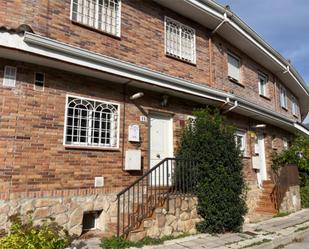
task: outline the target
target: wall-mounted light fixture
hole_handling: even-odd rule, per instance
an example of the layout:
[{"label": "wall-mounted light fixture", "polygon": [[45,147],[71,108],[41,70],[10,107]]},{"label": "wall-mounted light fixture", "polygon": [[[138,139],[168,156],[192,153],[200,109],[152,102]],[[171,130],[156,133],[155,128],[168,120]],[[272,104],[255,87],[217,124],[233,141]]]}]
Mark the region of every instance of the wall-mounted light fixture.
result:
[{"label": "wall-mounted light fixture", "polygon": [[253,128],[258,129],[262,129],[266,128],[266,124],[258,124],[252,127]]},{"label": "wall-mounted light fixture", "polygon": [[140,92],[136,93],[131,96],[130,95],[130,100],[135,100],[140,98],[144,96],[144,93],[143,92]]}]

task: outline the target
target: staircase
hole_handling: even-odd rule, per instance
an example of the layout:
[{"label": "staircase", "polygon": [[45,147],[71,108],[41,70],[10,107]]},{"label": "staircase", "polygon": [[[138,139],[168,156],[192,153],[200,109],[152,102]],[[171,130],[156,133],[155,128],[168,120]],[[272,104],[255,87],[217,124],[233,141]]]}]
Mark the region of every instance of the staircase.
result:
[{"label": "staircase", "polygon": [[262,193],[257,204],[257,209],[256,207],[255,212],[262,216],[263,218],[267,218],[267,217],[271,218],[272,217],[278,213],[278,211],[276,208],[276,203],[275,203],[272,195],[275,188],[275,184],[274,184],[269,180],[263,181],[263,183],[262,187],[263,187]]},{"label": "staircase", "polygon": [[118,207],[117,214],[117,236],[123,236],[129,239],[131,234],[138,233],[143,229],[144,221],[153,218],[154,212],[157,208],[164,207],[168,210],[169,208],[169,197],[172,195],[192,195],[196,182],[197,177],[196,170],[196,161],[192,160],[173,158],[166,158],[160,162],[149,170],[129,186],[119,193],[117,195],[117,203]]}]

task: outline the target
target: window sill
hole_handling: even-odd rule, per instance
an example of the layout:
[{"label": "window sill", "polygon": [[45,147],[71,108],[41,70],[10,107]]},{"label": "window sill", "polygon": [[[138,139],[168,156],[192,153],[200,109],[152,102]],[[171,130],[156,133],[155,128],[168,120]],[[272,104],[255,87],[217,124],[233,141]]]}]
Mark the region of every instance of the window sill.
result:
[{"label": "window sill", "polygon": [[196,66],[196,61],[195,63],[193,62],[188,61],[180,58],[176,56],[169,54],[165,54],[166,57],[171,58],[184,63],[188,64],[192,66]]},{"label": "window sill", "polygon": [[75,25],[88,29],[95,32],[109,36],[116,39],[121,40],[121,36],[110,34],[112,33],[105,32],[101,30],[95,28],[87,25],[85,24],[83,24],[73,20],[70,21]]},{"label": "window sill", "polygon": [[244,159],[251,159],[251,156],[247,155],[242,155],[241,158]]},{"label": "window sill", "polygon": [[281,108],[287,112],[288,112],[288,108],[281,106]]},{"label": "window sill", "polygon": [[228,80],[244,88],[245,88],[245,84],[244,86],[243,84],[239,82],[240,81],[230,76],[228,76]]},{"label": "window sill", "polygon": [[294,117],[298,119],[299,118],[297,114],[293,114]]},{"label": "window sill", "polygon": [[262,94],[258,94],[261,95],[259,96],[269,101],[271,101],[271,97],[270,99],[269,97]]},{"label": "window sill", "polygon": [[96,146],[90,146],[74,145],[68,145],[66,144],[64,145],[65,149],[84,150],[89,150],[106,151],[119,151],[121,150],[117,147],[118,148],[112,148]]}]

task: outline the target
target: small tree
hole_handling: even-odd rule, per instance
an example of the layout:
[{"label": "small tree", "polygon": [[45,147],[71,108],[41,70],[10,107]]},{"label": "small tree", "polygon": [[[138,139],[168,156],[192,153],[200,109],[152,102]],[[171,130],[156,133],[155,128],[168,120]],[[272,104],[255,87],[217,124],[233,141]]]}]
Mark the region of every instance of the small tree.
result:
[{"label": "small tree", "polygon": [[289,149],[281,151],[280,153],[274,153],[272,158],[273,160],[273,170],[277,170],[281,167],[286,166],[291,164],[297,166],[299,170],[300,180],[300,186],[302,206],[305,207],[309,207],[309,136],[304,134],[297,134],[294,139]]},{"label": "small tree", "polygon": [[188,159],[195,159],[199,161],[197,170],[198,180],[195,191],[198,198],[198,212],[204,220],[198,224],[197,229],[202,232],[206,232],[217,233],[229,231],[239,231],[244,221],[243,217],[247,210],[244,196],[245,184],[242,172],[243,165],[240,156],[240,148],[236,146],[234,134],[235,128],[227,124],[224,118],[220,114],[218,109],[197,109],[193,113],[196,118],[193,124],[187,126],[184,130],[178,153],[178,157]]}]

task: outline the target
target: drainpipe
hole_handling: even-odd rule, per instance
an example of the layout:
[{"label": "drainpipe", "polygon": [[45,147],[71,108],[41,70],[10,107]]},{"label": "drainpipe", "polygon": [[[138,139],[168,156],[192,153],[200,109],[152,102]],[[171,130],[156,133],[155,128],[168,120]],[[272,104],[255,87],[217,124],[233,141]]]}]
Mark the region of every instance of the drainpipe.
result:
[{"label": "drainpipe", "polygon": [[230,99],[231,98],[227,97],[223,104],[220,106],[220,109],[224,108],[229,102],[230,104]]},{"label": "drainpipe", "polygon": [[223,15],[223,19],[217,27],[211,32],[211,37],[213,35],[218,31],[221,26],[227,22],[229,22],[229,20],[227,16],[227,15],[226,11]]},{"label": "drainpipe", "polygon": [[237,107],[238,107],[238,101],[236,101],[238,100],[234,101],[234,103],[230,108],[223,112],[223,114],[225,114],[231,111]]},{"label": "drainpipe", "polygon": [[229,21],[227,15],[226,11],[223,16],[224,17],[222,21],[219,24],[211,33],[209,37],[208,43],[209,51],[209,82],[211,86],[214,82],[213,75],[213,69],[212,65],[213,61],[213,53],[212,38],[215,33],[227,22]]}]

